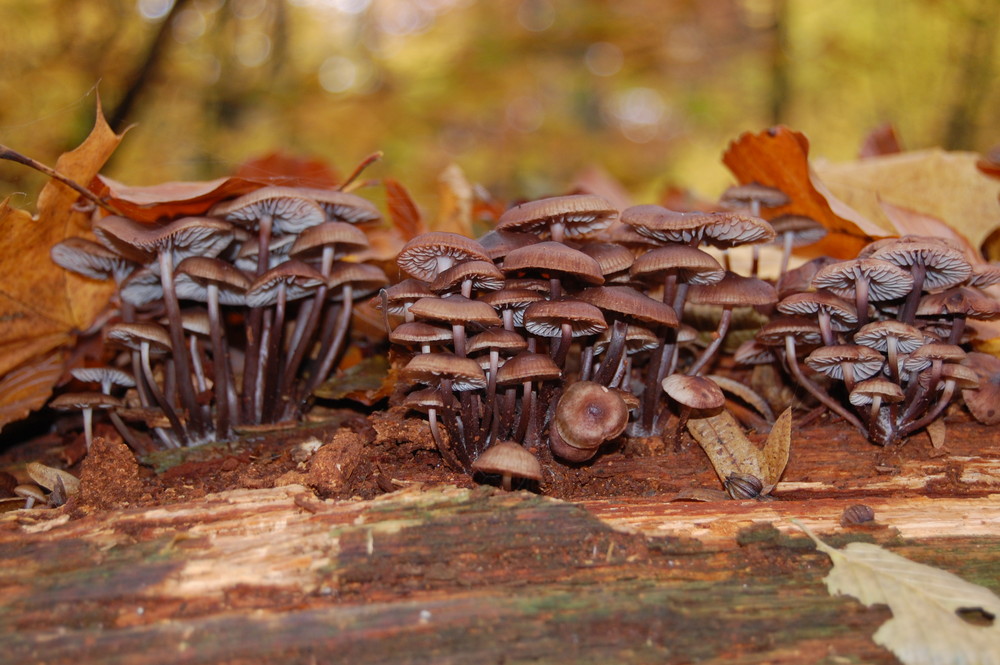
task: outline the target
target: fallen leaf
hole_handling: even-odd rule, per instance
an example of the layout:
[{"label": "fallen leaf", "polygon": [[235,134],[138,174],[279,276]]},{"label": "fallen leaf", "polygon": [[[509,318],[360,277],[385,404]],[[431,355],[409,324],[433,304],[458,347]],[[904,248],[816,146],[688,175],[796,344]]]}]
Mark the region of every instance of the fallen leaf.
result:
[{"label": "fallen leaf", "polygon": [[380,355],[367,358],[334,376],[318,387],[314,392],[317,397],[334,400],[346,399],[370,406],[391,394],[396,380],[394,373],[390,371],[389,361],[385,356]]},{"label": "fallen leaf", "polygon": [[418,209],[406,189],[398,181],[386,177],[384,184],[386,191],[388,212],[394,228],[398,231],[404,242],[412,239],[428,230]]},{"label": "fallen leaf", "polygon": [[916,211],[940,220],[965,237],[977,249],[1000,220],[998,197],[1000,193],[1000,180],[987,176],[975,167],[979,155],[969,152],[948,152],[938,148],[903,153],[844,163],[818,163],[814,165],[817,174],[834,195],[890,234],[894,232],[894,228],[883,207],[882,202]]},{"label": "fallen leaf", "polygon": [[868,158],[897,153],[902,152],[902,148],[894,127],[891,123],[884,123],[868,133],[863,141],[859,151],[859,158]]},{"label": "fallen leaf", "polygon": [[32,411],[41,407],[51,395],[52,388],[63,373],[63,363],[62,352],[57,352],[29,362],[7,373],[0,381],[0,432],[6,424],[23,419]]},{"label": "fallen leaf", "polygon": [[946,442],[946,436],[947,432],[946,425],[943,418],[940,418],[927,425],[925,429],[934,449],[939,450],[943,448]]},{"label": "fallen leaf", "polygon": [[687,429],[706,452],[719,478],[724,482],[731,474],[756,476],[763,484],[762,494],[768,494],[777,483],[787,463],[791,432],[791,411],[787,408],[777,420],[764,448],[760,448],[748,439],[736,419],[726,410],[709,417],[688,420]]},{"label": "fallen leaf", "polygon": [[815,178],[808,158],[809,144],[805,136],[786,127],[778,126],[756,134],[746,132],[730,144],[723,156],[723,161],[741,184],[755,182],[780,189],[790,198],[790,204],[765,211],[768,218],[791,214],[807,216],[821,223],[828,231],[828,237],[809,248],[813,251],[839,258],[853,258],[863,245],[875,238],[891,235],[863,215],[832,195],[821,181]]},{"label": "fallen leaf", "polygon": [[279,152],[248,161],[239,167],[235,175],[207,181],[167,182],[149,186],[129,186],[103,176],[96,176],[94,190],[125,215],[135,221],[152,223],[159,220],[204,214],[219,201],[245,194],[265,186],[290,186],[332,188],[337,186],[337,175],[324,163],[318,160],[295,157]]},{"label": "fallen leaf", "polygon": [[927,236],[947,239],[957,246],[961,247],[969,262],[978,263],[983,261],[979,252],[964,235],[942,220],[929,214],[880,200],[879,204],[882,211],[891,224],[896,233],[901,236],[906,235]]},{"label": "fallen leaf", "polygon": [[[75,207],[80,195],[62,183],[52,180],[39,193],[36,216],[11,208],[6,200],[0,203],[0,230],[5,240],[0,253],[0,275],[4,276],[0,289],[0,376],[26,361],[72,341],[77,332],[88,329],[107,304],[114,289],[113,283],[94,280],[68,272],[51,261],[48,251],[56,243],[70,236],[93,237],[90,231],[90,214]],[[122,139],[108,127],[98,104],[95,126],[86,140],[77,148],[60,156],[55,169],[77,183],[90,183]]]},{"label": "fallen leaf", "polygon": [[61,483],[67,496],[72,496],[78,492],[80,484],[80,480],[75,476],[66,471],[35,462],[32,462],[27,464],[25,469],[30,478],[40,486],[53,492]]},{"label": "fallen leaf", "polygon": [[437,217],[433,225],[433,230],[438,231],[455,233],[469,237],[474,237],[472,229],[472,214],[474,194],[473,189],[459,165],[453,163],[447,166],[439,176],[438,180],[440,205]]},{"label": "fallen leaf", "polygon": [[[974,663],[981,665],[1000,665],[1000,603],[1000,599],[991,590],[968,582],[949,572],[912,561],[871,543],[854,542],[839,550],[827,545],[803,525],[793,520],[833,562],[833,568],[824,580],[830,593],[854,596],[865,605],[886,604],[894,615],[872,635],[875,642],[891,651],[905,665],[956,665]],[[978,625],[962,618],[971,614],[989,618],[988,625]]]}]

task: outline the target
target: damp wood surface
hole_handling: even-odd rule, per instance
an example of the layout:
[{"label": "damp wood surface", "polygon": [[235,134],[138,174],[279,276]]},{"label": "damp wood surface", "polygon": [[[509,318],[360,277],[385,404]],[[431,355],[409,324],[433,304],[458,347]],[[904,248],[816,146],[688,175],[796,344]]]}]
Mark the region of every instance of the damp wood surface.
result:
[{"label": "damp wood surface", "polygon": [[[157,502],[143,501],[142,478],[134,478],[133,506],[17,511],[0,516],[0,661],[60,663],[687,663],[894,663],[894,656],[873,643],[870,636],[890,615],[884,607],[865,608],[850,598],[829,596],[822,581],[831,564],[788,519],[797,518],[838,548],[853,540],[875,542],[915,561],[941,567],[1000,593],[1000,452],[990,430],[962,424],[952,428],[946,454],[915,438],[900,450],[884,451],[852,441],[837,442],[828,426],[802,433],[774,501],[670,502],[671,495],[690,487],[720,488],[707,462],[689,446],[677,452],[659,442],[633,442],[582,468],[552,467],[543,486],[571,496],[560,498],[474,486],[458,477],[387,473],[388,459],[360,460],[346,490],[363,495],[373,469],[386,474],[395,490],[364,499],[326,497],[316,487],[295,483],[233,489]],[[874,523],[841,527],[843,508],[859,502],[873,508]],[[565,490],[570,480],[588,475],[575,492]],[[617,481],[618,496],[599,489]],[[301,478],[314,479],[306,462]],[[297,475],[283,469],[285,482]]]}]

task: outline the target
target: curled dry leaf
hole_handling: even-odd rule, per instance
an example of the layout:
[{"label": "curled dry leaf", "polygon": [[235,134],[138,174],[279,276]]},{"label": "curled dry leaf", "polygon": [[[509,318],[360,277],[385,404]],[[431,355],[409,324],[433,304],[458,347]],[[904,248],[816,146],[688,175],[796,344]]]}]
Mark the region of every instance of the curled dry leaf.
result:
[{"label": "curled dry leaf", "polygon": [[731,143],[723,156],[723,161],[741,184],[755,182],[779,189],[789,197],[791,203],[770,210],[767,215],[771,218],[786,214],[795,214],[810,217],[821,223],[829,232],[825,239],[813,246],[818,253],[845,259],[854,257],[864,244],[877,237],[891,235],[829,192],[821,181],[814,177],[808,157],[809,149],[808,139],[801,133],[779,125],[759,133],[745,133]]},{"label": "curled dry leaf", "polygon": [[439,197],[439,208],[437,217],[433,225],[435,231],[452,232],[472,238],[476,236],[472,228],[472,214],[474,198],[473,188],[459,165],[452,163],[445,168],[438,177]]},{"label": "curled dry leaf", "polygon": [[63,470],[47,466],[36,462],[26,464],[26,471],[30,478],[40,486],[54,492],[61,483],[66,496],[72,496],[79,490],[80,482],[77,477]]},{"label": "curled dry leaf", "polygon": [[[833,568],[824,580],[830,593],[854,596],[865,605],[887,604],[894,616],[875,632],[872,640],[891,651],[905,665],[957,665],[961,664],[1000,665],[1000,603],[1000,599],[988,589],[968,582],[949,572],[912,561],[870,543],[854,542],[839,550],[827,545],[803,525],[793,520],[833,562]],[[971,614],[991,618],[987,625],[976,625],[962,617]]]},{"label": "curled dry leaf", "polygon": [[394,179],[387,178],[383,181],[386,192],[386,199],[389,216],[393,226],[399,234],[404,242],[428,231],[419,210],[404,186]]},{"label": "curled dry leaf", "polygon": [[52,387],[59,379],[63,371],[63,363],[62,352],[57,352],[31,360],[8,373],[0,379],[0,431],[7,424],[24,418],[32,411],[42,406],[51,394]]},{"label": "curled dry leaf", "polygon": [[765,495],[771,492],[780,478],[787,463],[790,448],[791,430],[791,409],[786,409],[777,419],[762,449],[749,440],[734,417],[725,410],[714,416],[690,420],[687,425],[688,430],[706,452],[718,476],[723,482],[733,474],[740,476],[751,475],[761,480],[763,487],[761,494]]}]

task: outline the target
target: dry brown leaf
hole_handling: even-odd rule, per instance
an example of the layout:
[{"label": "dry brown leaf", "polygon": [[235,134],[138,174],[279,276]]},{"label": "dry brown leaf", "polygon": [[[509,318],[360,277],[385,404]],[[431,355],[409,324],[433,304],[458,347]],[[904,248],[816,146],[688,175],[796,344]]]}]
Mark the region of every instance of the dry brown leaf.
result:
[{"label": "dry brown leaf", "polygon": [[387,178],[383,181],[386,191],[386,199],[389,216],[394,227],[405,242],[428,230],[417,207],[404,186],[394,179]]},{"label": "dry brown leaf", "polygon": [[934,449],[939,450],[943,448],[946,442],[947,432],[946,425],[943,418],[940,418],[927,425],[925,429]]},{"label": "dry brown leaf", "polygon": [[894,228],[881,203],[885,203],[919,212],[942,221],[967,239],[977,249],[986,237],[1000,222],[1000,207],[998,203],[1000,180],[987,176],[975,167],[979,155],[968,152],[948,152],[938,149],[914,151],[839,164],[819,163],[814,165],[817,174],[833,194],[890,234],[894,233]]},{"label": "dry brown leaf", "polygon": [[907,235],[928,236],[947,239],[957,246],[961,247],[969,261],[975,263],[982,262],[982,258],[977,248],[973,246],[963,234],[937,217],[885,201],[879,201],[880,208],[898,235]]},{"label": "dry brown leaf", "polygon": [[474,198],[474,192],[461,167],[454,163],[447,166],[438,177],[440,207],[437,218],[433,224],[433,230],[438,231],[455,233],[469,237],[474,237],[472,229],[472,214]]},{"label": "dry brown leaf", "polygon": [[35,359],[7,373],[0,381],[0,432],[6,424],[23,419],[32,411],[42,406],[50,396],[53,386],[59,379],[63,371],[63,361],[62,352],[56,352],[39,359]]},{"label": "dry brown leaf", "polygon": [[777,483],[787,463],[791,432],[791,409],[781,413],[763,449],[757,446],[746,437],[737,420],[727,410],[706,418],[690,419],[686,427],[705,451],[720,479],[724,481],[732,474],[756,476],[764,485],[762,494],[768,494]]},{"label": "dry brown leaf", "polygon": [[866,136],[861,145],[858,156],[861,158],[867,158],[898,153],[902,151],[901,145],[894,126],[890,123],[885,123],[870,131]]},{"label": "dry brown leaf", "polygon": [[80,484],[80,480],[75,476],[66,471],[52,467],[36,462],[32,462],[27,464],[25,469],[30,478],[40,486],[54,492],[61,483],[65,492],[66,496],[72,496],[78,492]]},{"label": "dry brown leaf", "polygon": [[813,247],[815,251],[839,258],[853,258],[861,247],[872,239],[890,235],[863,215],[832,195],[820,180],[814,178],[808,157],[809,145],[805,136],[786,127],[778,126],[756,134],[746,132],[731,143],[723,156],[723,161],[741,184],[755,182],[780,189],[792,200],[788,205],[766,211],[769,218],[787,214],[805,215],[819,221],[828,231],[828,237]]},{"label": "dry brown leaf", "polygon": [[[988,589],[968,582],[949,572],[912,561],[870,543],[854,542],[839,550],[828,546],[802,524],[795,522],[833,562],[833,568],[824,580],[830,593],[854,596],[865,605],[887,604],[894,616],[874,633],[872,640],[891,651],[904,665],[1000,665],[1000,620],[1000,599]],[[971,611],[992,619],[985,625],[977,625],[962,618]]]},{"label": "dry brown leaf", "polygon": [[[74,207],[80,194],[53,179],[39,193],[37,216],[11,208],[6,201],[0,203],[0,230],[5,240],[0,256],[0,376],[29,359],[71,341],[76,332],[87,329],[106,306],[114,288],[113,283],[93,280],[66,271],[51,261],[48,251],[56,243],[70,236],[91,237],[89,214]],[[108,126],[98,105],[97,121],[88,137],[79,147],[59,157],[55,169],[77,183],[90,183],[122,139]]]}]

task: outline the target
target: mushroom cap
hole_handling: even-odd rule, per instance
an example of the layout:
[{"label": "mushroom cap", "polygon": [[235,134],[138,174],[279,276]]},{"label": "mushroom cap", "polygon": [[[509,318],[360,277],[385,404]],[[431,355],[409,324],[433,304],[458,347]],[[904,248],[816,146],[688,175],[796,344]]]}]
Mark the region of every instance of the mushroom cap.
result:
[{"label": "mushroom cap", "polygon": [[440,273],[431,283],[429,287],[431,291],[438,294],[454,290],[459,290],[465,281],[470,281],[473,291],[495,291],[503,288],[505,279],[503,273],[491,261],[473,260],[459,263]]},{"label": "mushroom cap", "polygon": [[378,290],[387,285],[389,281],[383,270],[375,265],[367,263],[357,263],[345,261],[335,261],[331,267],[330,274],[326,281],[326,285],[331,292],[328,298],[333,301],[342,301],[344,297],[344,288],[350,285],[351,291],[350,295],[352,300],[366,296]]},{"label": "mushroom cap", "polygon": [[715,382],[703,376],[675,373],[663,379],[662,387],[669,397],[683,405],[698,410],[711,410],[720,409],[725,403],[725,395]]},{"label": "mushroom cap", "polygon": [[487,388],[487,383],[485,375],[477,362],[469,358],[461,358],[452,353],[441,352],[429,354],[421,354],[414,356],[400,372],[400,379],[408,383],[420,383],[431,386],[438,386],[443,381],[451,381],[451,390],[458,392]]},{"label": "mushroom cap", "polygon": [[121,399],[99,392],[77,392],[75,393],[65,393],[58,396],[49,403],[49,407],[59,410],[104,409],[124,406],[124,404]]},{"label": "mushroom cap", "polygon": [[745,277],[729,271],[718,283],[707,285],[693,284],[689,289],[687,299],[690,303],[713,305],[725,307],[752,306],[767,305],[777,302],[777,293],[773,286],[762,280],[751,277]]},{"label": "mushroom cap", "polygon": [[505,288],[500,290],[481,294],[479,300],[492,306],[496,311],[513,310],[514,325],[519,327],[523,326],[523,311],[533,302],[543,300],[544,296],[541,292],[525,289],[517,289]]},{"label": "mushroom cap", "polygon": [[319,272],[310,266],[300,261],[290,260],[282,263],[264,273],[254,280],[250,287],[246,292],[246,305],[250,307],[264,307],[269,306],[277,302],[281,288],[284,288],[286,302],[306,297],[314,292],[325,280]]},{"label": "mushroom cap", "polygon": [[768,220],[776,234],[775,243],[783,243],[785,234],[791,234],[793,247],[804,247],[820,241],[828,234],[827,229],[817,221],[810,217],[794,214],[787,214]]},{"label": "mushroom cap", "polygon": [[320,225],[327,220],[327,213],[311,198],[298,188],[274,186],[261,188],[232,200],[220,203],[212,208],[208,214],[245,226],[255,227],[263,217],[270,217],[274,234],[297,234],[312,226]]},{"label": "mushroom cap", "polygon": [[70,370],[71,375],[78,380],[83,382],[98,383],[106,383],[128,388],[135,386],[135,381],[133,376],[127,372],[113,367],[81,367]]},{"label": "mushroom cap", "polygon": [[923,286],[925,290],[947,289],[963,282],[971,275],[972,268],[961,251],[942,242],[926,238],[900,238],[884,245],[872,254],[872,258],[887,261],[901,267],[910,267],[916,264],[923,265],[925,272]]},{"label": "mushroom cap", "polygon": [[143,343],[149,343],[150,353],[165,353],[172,348],[169,334],[163,327],[155,323],[147,322],[136,322],[132,323],[120,322],[105,326],[105,335],[107,340],[132,349],[139,349]]},{"label": "mushroom cap", "polygon": [[175,289],[178,298],[206,302],[208,298],[208,286],[217,286],[219,303],[227,305],[245,305],[245,294],[251,285],[251,280],[241,271],[228,262],[215,258],[192,256],[180,262],[175,269]]},{"label": "mushroom cap", "polygon": [[[119,287],[119,295],[122,300],[138,307],[159,300],[163,297],[162,281],[158,272],[146,267],[134,271],[122,281]],[[151,264],[155,267],[159,264]]]},{"label": "mushroom cap", "polygon": [[923,345],[911,353],[904,362],[905,369],[910,372],[920,372],[930,367],[935,360],[946,362],[962,362],[967,356],[966,352],[958,345],[936,342],[930,342]]},{"label": "mushroom cap", "polygon": [[858,345],[834,345],[820,347],[811,352],[805,359],[806,364],[814,370],[840,380],[844,379],[844,365],[849,364],[852,368],[855,381],[862,381],[878,374],[886,361],[881,353],[869,347]]},{"label": "mushroom cap", "polygon": [[[660,347],[660,341],[653,332],[644,327],[631,324],[627,324],[625,335],[625,354],[631,355]],[[607,328],[592,345],[595,355],[603,354],[611,340],[613,328]]]},{"label": "mushroom cap", "polygon": [[468,339],[466,345],[466,353],[472,354],[488,350],[502,351],[510,355],[524,351],[527,347],[527,342],[519,333],[499,327],[491,327]]},{"label": "mushroom cap", "polygon": [[757,182],[752,182],[728,187],[720,197],[720,202],[727,204],[747,205],[755,201],[759,202],[761,207],[770,208],[786,205],[790,202],[790,198],[779,189],[761,184]]},{"label": "mushroom cap", "polygon": [[846,300],[828,291],[812,291],[791,294],[777,303],[776,308],[781,313],[791,315],[815,315],[820,312],[824,312],[830,316],[831,327],[835,330],[840,331],[852,330],[858,320],[855,306]]},{"label": "mushroom cap", "polygon": [[733,355],[734,361],[738,364],[745,365],[768,364],[773,362],[777,359],[771,349],[764,345],[754,338],[742,342]]},{"label": "mushroom cap", "polygon": [[849,396],[850,403],[855,406],[865,406],[871,404],[877,396],[885,403],[897,403],[903,401],[904,395],[899,385],[882,377],[876,376],[857,383]]},{"label": "mushroom cap", "polygon": [[601,310],[595,306],[581,300],[562,298],[557,300],[541,300],[531,303],[524,312],[523,325],[528,332],[541,337],[560,337],[562,333],[562,325],[569,324],[572,337],[585,336],[600,333],[608,327]]},{"label": "mushroom cap", "polygon": [[507,360],[497,371],[496,381],[497,385],[506,386],[529,382],[553,380],[561,378],[562,372],[548,354],[522,352]]},{"label": "mushroom cap", "polygon": [[209,217],[184,217],[161,226],[153,226],[139,223],[124,217],[109,215],[94,222],[92,226],[95,234],[105,245],[125,256],[138,256],[142,262],[150,260],[160,252],[170,252],[175,263],[189,256],[217,256],[231,244],[234,238],[232,225],[222,220]]},{"label": "mushroom cap", "polygon": [[600,384],[589,381],[577,381],[565,389],[557,404],[553,421],[553,427],[558,429],[559,435],[566,444],[576,448],[593,449],[623,433],[628,423],[629,409],[618,393]]},{"label": "mushroom cap", "polygon": [[[268,268],[270,269],[289,259],[289,251],[298,237],[294,235],[282,235],[280,236],[273,236],[268,246]],[[259,242],[244,242],[237,253],[234,264],[238,269],[252,274],[256,273],[259,253]]]},{"label": "mushroom cap", "polygon": [[490,474],[498,474],[511,477],[524,478],[538,481],[542,480],[542,473],[541,466],[537,458],[521,445],[511,441],[501,441],[494,444],[487,449],[473,462],[471,467],[473,471]]},{"label": "mushroom cap", "polygon": [[711,285],[720,282],[725,275],[725,271],[719,263],[711,254],[690,245],[670,244],[646,252],[634,261],[629,274],[634,278],[646,279],[661,278],[670,273],[675,273],[679,281],[691,284]]},{"label": "mushroom cap", "polygon": [[775,236],[774,230],[765,220],[736,212],[678,212],[654,205],[639,205],[622,211],[621,219],[641,234],[655,239],[662,243],[675,243],[692,244],[704,241],[721,248],[749,244],[771,242]]},{"label": "mushroom cap", "polygon": [[444,298],[436,297],[429,297],[418,300],[410,306],[410,313],[417,318],[438,321],[444,321],[454,324],[471,324],[485,327],[502,325],[502,321],[494,308],[482,301],[472,300],[459,295],[452,295]]},{"label": "mushroom cap", "polygon": [[587,242],[579,249],[595,260],[606,277],[629,270],[635,259],[635,255],[627,248],[617,243],[597,242]]},{"label": "mushroom cap", "polygon": [[577,294],[578,298],[599,308],[603,311],[619,315],[632,321],[659,326],[675,327],[679,325],[678,318],[672,307],[652,298],[628,286],[601,286],[584,289]]},{"label": "mushroom cap", "polygon": [[1000,283],[1000,264],[994,263],[980,263],[972,266],[972,272],[967,283],[968,286],[972,287],[985,288]]},{"label": "mushroom cap", "polygon": [[453,332],[450,328],[446,328],[419,321],[401,323],[390,332],[389,339],[393,344],[412,345],[437,344],[449,343],[453,341]]},{"label": "mushroom cap", "polygon": [[602,197],[588,194],[571,195],[545,198],[516,205],[503,213],[497,221],[496,227],[497,231],[531,233],[544,237],[550,236],[552,227],[558,224],[563,226],[564,237],[586,237],[606,228],[618,217],[618,211]]},{"label": "mushroom cap", "polygon": [[921,317],[946,316],[964,316],[975,319],[992,319],[1000,315],[1000,302],[991,298],[976,288],[964,287],[956,287],[941,292],[925,295],[918,304],[916,315]]},{"label": "mushroom cap", "polygon": [[429,232],[418,235],[406,243],[397,255],[397,265],[406,275],[428,282],[433,281],[439,273],[460,262],[474,260],[490,261],[489,258],[480,244],[474,240],[458,234],[446,232]]},{"label": "mushroom cap", "polygon": [[136,266],[134,262],[100,244],[84,238],[76,237],[69,237],[55,244],[50,251],[51,259],[58,265],[66,269],[93,279],[104,280],[111,276],[118,282],[125,278]]},{"label": "mushroom cap", "polygon": [[339,190],[315,188],[297,188],[297,192],[311,199],[321,207],[329,220],[339,222],[354,224],[366,224],[381,220],[381,215],[375,205],[363,197]]},{"label": "mushroom cap", "polygon": [[799,317],[783,316],[773,318],[757,332],[755,338],[760,344],[771,347],[784,345],[786,336],[792,336],[797,345],[817,345],[823,342],[819,325],[815,320]]},{"label": "mushroom cap", "polygon": [[588,283],[598,285],[604,283],[604,276],[600,266],[596,260],[584,253],[559,242],[546,241],[514,249],[505,257],[502,268],[505,275],[518,274],[528,274],[547,277],[572,277]]},{"label": "mushroom cap", "polygon": [[363,231],[349,223],[343,222],[325,222],[306,229],[296,237],[288,252],[289,256],[302,260],[323,254],[324,248],[330,248],[334,258],[340,258],[347,255],[359,252],[369,247],[368,239]]},{"label": "mushroom cap", "polygon": [[491,261],[496,261],[504,258],[508,253],[514,249],[539,242],[538,236],[530,233],[523,233],[503,231],[494,229],[479,237],[478,241]]},{"label": "mushroom cap", "polygon": [[407,408],[427,413],[430,409],[438,409],[443,408],[445,404],[444,397],[439,387],[428,387],[412,391],[405,397],[403,405]]},{"label": "mushroom cap", "polygon": [[406,278],[381,290],[379,294],[370,300],[371,306],[378,310],[382,310],[383,306],[382,297],[384,291],[389,314],[400,316],[404,315],[412,303],[424,297],[431,297],[435,295],[427,287],[426,283],[413,278]]},{"label": "mushroom cap", "polygon": [[858,280],[867,279],[869,300],[874,302],[892,300],[905,296],[913,287],[913,279],[910,273],[892,263],[878,259],[866,258],[838,262],[820,269],[813,278],[812,284],[815,289],[827,289],[842,297],[854,299],[857,284]]},{"label": "mushroom cap", "polygon": [[880,351],[887,351],[889,337],[895,338],[898,352],[906,354],[911,353],[923,346],[925,341],[923,333],[914,326],[895,320],[881,320],[869,323],[858,330],[853,337],[854,343],[870,347]]}]

